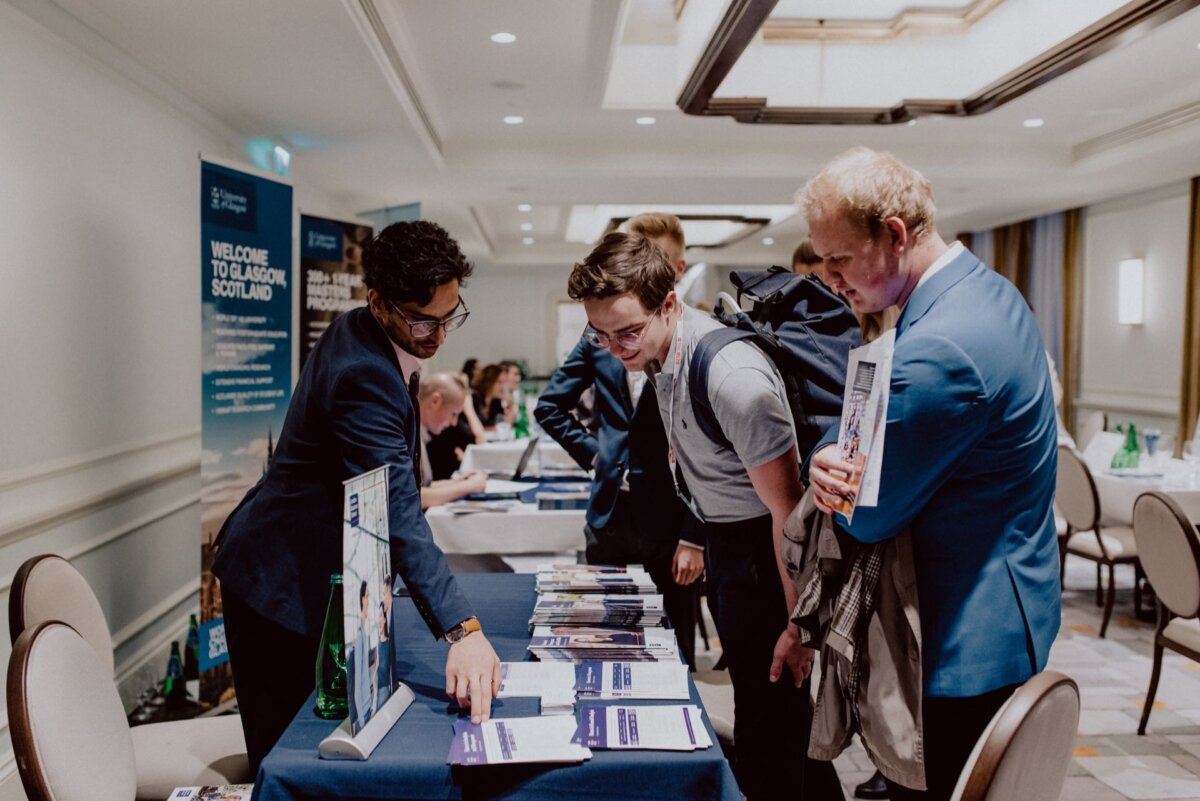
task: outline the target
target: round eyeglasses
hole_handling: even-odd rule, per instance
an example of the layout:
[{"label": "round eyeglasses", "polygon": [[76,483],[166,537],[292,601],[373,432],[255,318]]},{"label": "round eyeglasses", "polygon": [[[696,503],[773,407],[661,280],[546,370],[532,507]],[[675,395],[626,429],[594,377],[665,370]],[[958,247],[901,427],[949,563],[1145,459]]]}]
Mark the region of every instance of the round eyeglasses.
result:
[{"label": "round eyeglasses", "polygon": [[584,339],[594,346],[602,348],[608,348],[612,342],[625,350],[630,350],[637,347],[646,329],[662,309],[658,309],[643,323],[634,329],[610,335],[594,329],[591,325],[587,325],[582,335]]},{"label": "round eyeglasses", "polygon": [[469,316],[470,312],[464,300],[460,297],[458,305],[462,307],[462,311],[440,320],[427,320],[411,321],[404,314],[392,301],[387,301],[391,307],[409,327],[411,335],[417,339],[427,338],[434,335],[440,326],[447,334],[461,327],[466,321]]}]

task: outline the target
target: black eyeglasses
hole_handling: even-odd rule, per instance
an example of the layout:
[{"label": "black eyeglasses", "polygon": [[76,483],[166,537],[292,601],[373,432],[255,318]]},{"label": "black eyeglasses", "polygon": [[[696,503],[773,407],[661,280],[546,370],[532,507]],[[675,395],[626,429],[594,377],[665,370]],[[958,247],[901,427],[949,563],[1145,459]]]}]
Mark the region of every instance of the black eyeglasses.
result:
[{"label": "black eyeglasses", "polygon": [[410,321],[398,307],[390,301],[387,302],[408,326],[413,337],[417,339],[427,338],[434,335],[440,326],[447,334],[461,327],[469,317],[470,311],[461,296],[458,305],[462,307],[463,311],[439,320],[432,320]]},{"label": "black eyeglasses", "polygon": [[647,328],[654,319],[661,312],[661,308],[653,313],[643,324],[632,330],[610,335],[598,331],[588,324],[582,335],[585,340],[595,347],[606,348],[614,342],[624,350],[630,350],[638,346],[641,338]]}]

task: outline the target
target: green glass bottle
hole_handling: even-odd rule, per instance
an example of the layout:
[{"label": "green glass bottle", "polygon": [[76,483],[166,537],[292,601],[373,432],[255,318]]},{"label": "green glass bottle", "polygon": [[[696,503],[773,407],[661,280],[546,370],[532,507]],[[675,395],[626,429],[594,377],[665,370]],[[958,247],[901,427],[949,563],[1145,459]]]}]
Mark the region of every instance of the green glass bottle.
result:
[{"label": "green glass bottle", "polygon": [[172,708],[178,707],[186,703],[187,699],[186,683],[184,677],[183,663],[180,650],[179,641],[172,641],[170,655],[166,673],[163,684],[163,694],[167,707]]},{"label": "green glass bottle", "polygon": [[344,719],[348,713],[347,676],[344,645],[343,600],[342,574],[332,574],[330,578],[330,594],[315,668],[317,693],[316,714],[325,719]]},{"label": "green glass bottle", "polygon": [[1138,438],[1135,424],[1130,420],[1125,432],[1125,439],[1123,445],[1114,455],[1110,465],[1111,469],[1121,469],[1138,468],[1140,459]]},{"label": "green glass bottle", "polygon": [[199,637],[198,624],[196,615],[192,614],[190,618],[183,659],[183,673],[186,681],[191,682],[199,679]]},{"label": "green glass bottle", "polygon": [[518,414],[513,427],[514,438],[517,439],[527,438],[530,433],[529,420],[525,403],[522,396],[516,401],[518,404]]}]

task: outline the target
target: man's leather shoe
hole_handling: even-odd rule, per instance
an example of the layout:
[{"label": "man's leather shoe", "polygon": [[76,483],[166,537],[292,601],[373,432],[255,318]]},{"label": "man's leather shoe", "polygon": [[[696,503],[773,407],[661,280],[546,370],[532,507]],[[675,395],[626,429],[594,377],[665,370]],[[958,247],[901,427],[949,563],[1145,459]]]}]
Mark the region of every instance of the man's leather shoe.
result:
[{"label": "man's leather shoe", "polygon": [[856,786],[854,793],[855,797],[861,799],[886,799],[889,797],[887,784],[882,774],[877,770],[868,780]]}]

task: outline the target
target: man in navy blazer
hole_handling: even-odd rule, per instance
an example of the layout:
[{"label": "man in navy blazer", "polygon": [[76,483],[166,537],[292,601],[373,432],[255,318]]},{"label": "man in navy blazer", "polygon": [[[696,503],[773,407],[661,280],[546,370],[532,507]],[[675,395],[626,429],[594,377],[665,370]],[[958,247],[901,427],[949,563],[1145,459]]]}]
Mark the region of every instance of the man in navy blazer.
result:
[{"label": "man in navy blazer", "polygon": [[213,572],[220,578],[227,640],[251,766],[255,769],[314,688],[314,670],[332,573],[342,572],[343,480],[388,464],[391,571],[400,573],[431,633],[451,643],[446,662],[447,692],[478,721],[489,716],[491,694],[499,687],[499,662],[435,543],[422,512],[416,471],[419,457],[419,414],[413,395],[421,366],[469,314],[458,292],[472,270],[455,241],[436,224],[423,221],[390,225],[368,244],[362,255],[369,305],[338,316],[316,344],[301,373],[268,471],[228,518],[220,534]]},{"label": "man in navy blazer", "polygon": [[[582,338],[540,395],[534,416],[545,431],[561,444],[581,467],[594,470],[585,528],[587,562],[594,564],[643,564],[663,595],[665,611],[679,633],[679,645],[686,662],[694,669],[696,588],[692,586],[702,571],[703,550],[680,540],[681,528],[690,516],[675,495],[667,461],[667,443],[652,385],[644,384],[635,403],[631,390],[629,374],[615,356]],[[570,413],[587,387],[594,387],[597,427],[593,434]]]},{"label": "man in navy blazer", "polygon": [[[948,799],[975,741],[1014,688],[1044,668],[1060,623],[1060,584],[1052,504],[1056,477],[1056,422],[1044,347],[1028,306],[1014,286],[957,243],[949,247],[936,232],[931,187],[925,178],[888,155],[857,147],[837,157],[799,193],[815,250],[821,255],[834,289],[845,295],[857,312],[875,312],[894,304],[903,309],[897,326],[878,505],[856,509],[846,531],[862,542],[878,542],[911,529],[922,631],[923,727],[928,792],[916,792],[890,783],[891,799]],[[854,492],[844,479],[854,468],[837,457],[835,425],[811,457],[810,486],[819,505],[827,511]]]}]

